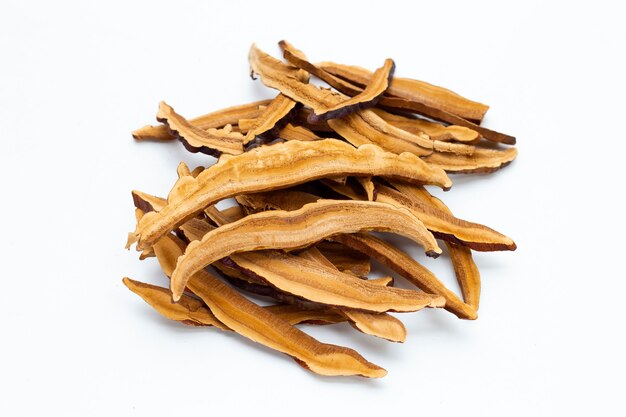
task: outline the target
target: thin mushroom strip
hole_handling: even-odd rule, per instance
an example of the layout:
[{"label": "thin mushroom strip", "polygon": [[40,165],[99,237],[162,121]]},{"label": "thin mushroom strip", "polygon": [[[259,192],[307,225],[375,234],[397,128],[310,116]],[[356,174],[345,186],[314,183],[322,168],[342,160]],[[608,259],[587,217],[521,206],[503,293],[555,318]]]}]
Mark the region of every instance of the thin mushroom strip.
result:
[{"label": "thin mushroom strip", "polygon": [[509,148],[500,150],[490,149],[476,148],[472,155],[458,155],[447,153],[435,152],[423,159],[431,165],[437,167],[451,173],[462,173],[466,174],[473,173],[488,173],[496,171],[506,166],[514,160],[517,155],[517,148]]},{"label": "thin mushroom strip", "polygon": [[[322,343],[296,328],[270,311],[256,305],[206,271],[200,270],[189,279],[189,287],[193,293],[200,297],[219,321],[229,328],[243,336],[290,356],[303,367],[321,375],[358,375],[368,377],[382,377],[387,374],[384,369],[369,362],[356,352],[348,348]],[[171,273],[178,257],[182,254],[181,243],[171,236],[166,236],[155,245],[158,260],[166,274]]]},{"label": "thin mushroom strip", "polygon": [[335,242],[341,243],[352,249],[360,251],[370,256],[399,274],[416,286],[426,292],[439,295],[445,298],[445,309],[456,315],[460,318],[473,320],[477,318],[476,311],[469,305],[460,300],[453,292],[449,290],[426,268],[398,248],[383,240],[367,234],[342,234],[330,238]]},{"label": "thin mushroom strip", "polygon": [[[463,299],[477,311],[479,306],[481,283],[479,270],[473,260],[470,248],[456,243],[446,241],[446,243],[459,285],[463,295]],[[400,182],[392,181],[392,185],[399,190],[405,195],[415,201],[419,201],[425,204],[443,211],[452,215],[450,209],[440,200],[429,193],[424,187],[414,186]]]},{"label": "thin mushroom strip", "polygon": [[[387,90],[389,95],[415,101],[451,113],[468,120],[475,121],[481,121],[489,108],[487,105],[470,100],[448,89],[430,84],[426,82],[412,79],[393,77]],[[360,86],[368,85],[375,75],[368,70],[360,67],[337,64],[329,62],[318,63],[317,66],[333,75],[349,81]]]},{"label": "thin mushroom strip", "polygon": [[226,129],[213,129],[203,130],[194,126],[181,116],[175,112],[173,108],[162,101],[156,118],[161,122],[167,125],[174,135],[180,139],[181,141],[190,152],[200,152],[214,156],[218,156],[222,153],[233,155],[241,154],[243,151],[243,136],[241,133],[229,131]]},{"label": "thin mushroom strip", "polygon": [[[254,118],[260,117],[261,112],[260,107],[267,106],[271,100],[262,100],[255,102],[226,108],[191,119],[187,121],[197,128],[204,130],[214,128],[222,128],[228,125],[236,125],[239,119]],[[154,126],[148,125],[132,132],[132,136],[137,140],[153,140],[162,141],[175,140],[176,138],[165,125],[160,125]]]},{"label": "thin mushroom strip", "polygon": [[[335,105],[321,113],[315,112],[312,121],[320,120],[326,120],[341,117],[353,111],[352,107],[360,110],[371,107],[377,103],[381,95],[386,91],[393,76],[395,65],[392,59],[386,59],[384,65],[373,73],[369,83],[365,87],[362,92],[343,102]],[[296,49],[286,41],[279,41],[279,45],[283,51],[284,58],[289,62],[298,67],[308,71],[312,66],[306,61],[305,56],[302,52]]]},{"label": "thin mushroom strip", "polygon": [[[340,118],[328,120],[330,127],[355,146],[365,144],[374,143],[386,149],[397,153],[406,152],[411,152],[417,155],[427,155],[432,153],[433,143],[426,135],[415,135],[394,127],[386,122],[369,109],[360,110],[352,105],[351,112],[347,112]],[[319,114],[329,108],[340,105],[343,96],[328,90],[322,90],[310,84],[303,83],[294,77],[290,76],[290,68],[283,63],[260,50],[253,45],[250,51],[249,60],[253,72],[259,74],[263,83],[272,88],[276,88],[282,93],[307,106],[313,108],[315,114]]]},{"label": "thin mushroom strip", "polygon": [[336,234],[372,230],[392,232],[408,237],[423,246],[427,255],[435,257],[442,253],[432,235],[417,218],[407,210],[383,203],[371,202],[327,200],[309,204],[296,211],[272,211],[253,214],[233,223],[222,226],[206,234],[201,241],[192,242],[178,263],[172,278],[172,289],[174,301],[179,298],[190,276],[215,261],[233,253],[264,249],[293,249],[306,246]]},{"label": "thin mushroom strip", "polygon": [[137,248],[141,250],[151,246],[161,237],[208,206],[226,198],[242,194],[282,188],[325,177],[345,175],[368,176],[386,176],[414,182],[437,185],[445,189],[451,187],[451,181],[443,171],[437,168],[432,168],[414,155],[407,153],[398,155],[384,151],[377,146],[367,145],[355,148],[343,142],[331,139],[312,142],[292,141],[265,147],[261,147],[237,156],[222,156],[217,163],[206,169],[195,178],[186,176],[179,179],[168,196],[168,205],[158,212],[146,213],[138,223],[136,230],[129,238],[128,245],[138,240]]},{"label": "thin mushroom strip", "polygon": [[378,313],[390,311],[403,312],[417,311],[425,307],[441,307],[444,303],[443,298],[422,292],[378,285],[341,272],[335,269],[307,259],[276,251],[271,253],[255,252],[240,253],[231,255],[232,260],[247,274],[251,274],[284,292],[316,302],[332,306],[345,307]]},{"label": "thin mushroom strip", "polygon": [[[436,237],[464,245],[479,251],[516,250],[516,245],[512,239],[492,229],[480,224],[470,222],[454,217],[449,210],[442,210],[437,207],[414,198],[410,198],[406,194],[377,183],[377,201],[383,202],[406,208],[412,211]],[[403,190],[409,187],[399,183],[394,183]]]},{"label": "thin mushroom strip", "polygon": [[294,100],[280,93],[264,110],[259,117],[254,120],[251,126],[247,127],[247,133],[243,141],[244,145],[249,143],[257,137],[275,129],[278,123],[285,119],[290,112],[294,109],[297,104]]}]

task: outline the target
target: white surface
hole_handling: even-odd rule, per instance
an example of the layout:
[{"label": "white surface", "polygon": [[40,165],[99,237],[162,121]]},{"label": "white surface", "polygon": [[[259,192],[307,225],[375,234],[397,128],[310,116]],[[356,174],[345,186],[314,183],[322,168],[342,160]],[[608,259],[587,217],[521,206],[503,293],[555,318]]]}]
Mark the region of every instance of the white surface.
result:
[{"label": "white surface", "polygon": [[[568,412],[623,415],[624,333],[621,305],[625,288],[623,264],[624,207],[623,198],[625,65],[623,61],[626,35],[617,2],[594,2],[585,7],[569,2],[500,2],[414,3],[385,1],[344,5],[340,2],[287,3],[283,5],[193,2],[28,2],[3,0],[0,6],[0,114],[2,118],[0,162],[3,195],[0,213],[3,218],[0,368],[0,415],[230,415],[237,410],[252,415],[412,415],[551,416]],[[134,223],[130,192],[133,188],[164,195],[175,179],[175,166],[182,159],[194,166],[208,159],[186,153],[180,144],[134,143],[129,134],[132,129],[153,122],[158,100],[165,99],[184,115],[193,116],[217,108],[271,96],[275,93],[248,78],[247,51],[252,41],[276,55],[275,42],[285,37],[315,60],[333,60],[375,68],[388,56],[395,58],[398,74],[430,81],[492,105],[486,125],[518,136],[520,159],[502,171],[490,176],[454,176],[455,187],[443,197],[458,216],[487,224],[515,238],[519,248],[515,253],[475,254],[484,280],[480,316],[477,322],[460,321],[440,310],[402,316],[410,333],[406,344],[392,344],[359,334],[346,325],[305,329],[324,341],[351,346],[390,372],[383,380],[319,377],[301,369],[290,359],[231,334],[168,323],[122,285],[122,275],[165,285],[153,260],[138,262],[136,253],[122,250],[126,235]],[[441,259],[426,263],[451,283],[451,269]]]}]

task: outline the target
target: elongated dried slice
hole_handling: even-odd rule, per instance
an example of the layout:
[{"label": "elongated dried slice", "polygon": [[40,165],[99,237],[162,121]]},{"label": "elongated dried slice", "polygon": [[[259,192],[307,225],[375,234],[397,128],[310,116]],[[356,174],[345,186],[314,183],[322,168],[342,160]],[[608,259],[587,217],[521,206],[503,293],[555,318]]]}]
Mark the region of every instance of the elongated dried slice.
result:
[{"label": "elongated dried slice", "polygon": [[[270,100],[263,100],[255,102],[226,108],[188,120],[195,127],[205,130],[213,128],[222,128],[229,124],[236,125],[239,119],[254,118],[258,118],[261,112],[260,107],[269,105]],[[165,125],[152,126],[148,125],[136,130],[131,133],[136,140],[157,140],[164,141],[177,139]]]},{"label": "elongated dried slice", "polygon": [[436,237],[464,245],[479,251],[516,250],[516,245],[512,239],[486,226],[456,218],[447,210],[442,210],[417,198],[411,198],[411,186],[396,182],[392,182],[400,191],[395,190],[381,184],[377,184],[377,201],[383,202],[406,208],[412,211]]},{"label": "elongated dried slice", "polygon": [[472,155],[458,155],[440,152],[435,152],[423,159],[431,165],[440,168],[450,173],[491,173],[508,165],[514,160],[518,153],[516,148],[508,148],[499,150],[495,149],[476,148]]},{"label": "elongated dried slice", "polygon": [[369,256],[365,254],[335,242],[324,241],[318,243],[316,246],[320,251],[338,270],[346,272],[348,271],[357,276],[365,277],[370,273],[371,265]]},{"label": "elongated dried slice", "polygon": [[425,156],[431,154],[433,149],[433,144],[428,136],[421,134],[414,134],[395,127],[376,115],[372,110],[368,109],[355,113],[350,114],[340,119],[327,120],[330,127],[344,138],[355,146],[371,143],[375,144],[386,150],[400,154],[406,152],[421,156]]},{"label": "elongated dried slice", "polygon": [[356,177],[356,179],[366,193],[368,201],[372,201],[376,200],[376,189],[371,177]]},{"label": "elongated dried slice", "polygon": [[383,176],[421,183],[437,185],[446,189],[451,186],[451,181],[443,171],[437,168],[433,168],[414,155],[407,153],[399,155],[384,151],[378,147],[370,145],[355,148],[339,140],[328,139],[320,141],[310,142],[291,141],[276,145],[257,148],[238,156],[222,156],[218,162],[205,170],[195,178],[187,176],[178,180],[168,197],[168,205],[158,212],[147,213],[138,223],[137,227],[129,243],[138,240],[138,250],[149,247],[162,236],[186,220],[194,216],[206,207],[219,201],[236,195],[282,188],[325,177],[343,175],[366,176]]},{"label": "elongated dried slice", "polygon": [[[489,108],[487,105],[470,100],[450,90],[422,81],[412,79],[393,77],[387,90],[387,94],[417,102],[451,113],[468,120],[481,121]],[[316,64],[322,69],[336,76],[340,77],[360,86],[368,85],[374,77],[373,73],[366,69],[360,67],[337,64],[329,62]]]},{"label": "elongated dried slice", "polygon": [[177,167],[177,174],[178,178],[180,178],[187,175],[191,175],[191,171],[188,166],[185,162],[181,161]]},{"label": "elongated dried slice", "polygon": [[344,234],[333,236],[331,239],[355,250],[365,253],[399,274],[416,286],[424,291],[444,297],[446,301],[444,308],[463,319],[476,319],[477,315],[475,310],[469,305],[460,300],[453,292],[448,289],[426,268],[420,264],[407,254],[395,246],[383,240],[368,234]]},{"label": "elongated dried slice", "polygon": [[466,127],[453,125],[448,126],[438,123],[416,118],[411,118],[404,116],[390,113],[378,108],[371,109],[383,119],[394,126],[412,133],[426,133],[432,140],[447,141],[454,140],[459,142],[468,143],[476,143],[481,137],[478,132]]},{"label": "elongated dried slice", "polygon": [[387,204],[374,202],[321,200],[294,211],[271,211],[253,214],[233,223],[227,224],[204,235],[203,240],[190,243],[184,255],[179,261],[172,278],[172,290],[175,300],[180,296],[190,276],[201,269],[217,260],[235,253],[263,249],[292,249],[306,246],[338,233],[351,233],[367,230],[393,232],[409,238],[422,245],[427,255],[435,257],[442,253],[432,235],[410,211]]},{"label": "elongated dried slice", "polygon": [[428,106],[422,103],[412,101],[400,98],[383,96],[379,101],[379,105],[385,108],[405,110],[413,112],[429,118],[454,125],[466,127],[478,132],[486,139],[493,142],[514,145],[516,144],[516,137],[489,129],[474,123],[451,113]]},{"label": "elongated dried slice", "polygon": [[416,311],[426,307],[441,307],[444,303],[443,298],[422,292],[378,285],[338,271],[332,267],[322,265],[317,262],[277,251],[267,253],[251,252],[232,254],[231,259],[248,273],[266,281],[271,285],[285,292],[316,302],[334,306],[346,307],[368,311],[377,312],[396,311],[401,312]]},{"label": "elongated dried slice", "polygon": [[[303,367],[321,375],[359,375],[369,377],[381,377],[387,374],[385,370],[369,362],[352,349],[328,344],[322,343],[294,327],[271,312],[251,302],[217,278],[202,269],[189,280],[189,288],[201,298],[220,322],[241,335],[292,357]],[[172,271],[182,250],[173,236],[166,236],[155,245],[157,257],[166,275]]]},{"label": "elongated dried slice", "polygon": [[165,288],[133,280],[129,278],[125,277],[122,282],[133,292],[138,295],[158,312],[167,318],[189,324],[212,326],[225,330],[230,330],[220,322],[206,306],[202,301],[187,295],[183,295],[178,303],[171,303],[171,291]]},{"label": "elongated dried slice", "polygon": [[[350,99],[334,106],[326,110],[322,113],[316,112],[313,120],[322,119],[330,119],[345,116],[347,110],[350,106],[354,106],[359,109],[369,108],[375,105],[382,94],[386,91],[393,76],[395,65],[392,59],[386,59],[384,65],[372,74],[370,81],[360,93],[355,95]],[[300,68],[306,70],[313,67],[306,59],[305,55],[286,41],[279,41],[279,45],[283,51],[283,56],[287,61]]]},{"label": "elongated dried slice", "polygon": [[278,94],[264,110],[258,118],[254,119],[254,123],[248,127],[246,136],[243,141],[244,145],[255,139],[255,137],[262,135],[275,128],[297,105],[296,101],[282,94]]},{"label": "elongated dried slice", "polygon": [[233,155],[243,153],[243,134],[236,132],[228,131],[228,129],[218,129],[212,128],[205,130],[195,127],[183,117],[175,112],[173,108],[161,101],[156,119],[167,125],[174,135],[180,139],[181,141],[190,152],[200,152],[211,155],[217,156],[223,153]]},{"label": "elongated dried slice", "polygon": [[[330,127],[355,146],[374,143],[384,148],[397,153],[410,152],[419,155],[427,155],[432,152],[433,143],[426,135],[415,135],[392,126],[379,117],[369,109],[359,110],[354,106],[339,119],[328,120]],[[261,51],[254,45],[250,49],[249,59],[252,70],[260,75],[263,83],[272,88],[276,88],[282,93],[301,103],[312,108],[317,116],[333,106],[338,106],[346,100],[344,96],[328,90],[322,90],[310,84],[306,84],[289,75],[290,69],[285,64]]]},{"label": "elongated dried slice", "polygon": [[[470,248],[450,242],[446,242],[458,282],[465,302],[472,306],[477,312],[479,305],[481,285],[479,270],[473,260]],[[450,209],[439,199],[431,195],[424,187],[414,186],[398,182],[392,182],[395,188],[401,191],[410,198],[436,208],[452,215]]]}]

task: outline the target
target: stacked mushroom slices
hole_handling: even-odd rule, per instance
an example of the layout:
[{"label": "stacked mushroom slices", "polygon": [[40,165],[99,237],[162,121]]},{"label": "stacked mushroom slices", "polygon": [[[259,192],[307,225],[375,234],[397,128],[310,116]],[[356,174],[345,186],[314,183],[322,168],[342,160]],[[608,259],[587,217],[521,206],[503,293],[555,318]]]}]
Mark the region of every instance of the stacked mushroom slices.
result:
[{"label": "stacked mushroom slices", "polygon": [[[132,133],[137,140],[180,140],[188,150],[220,157],[213,165],[190,170],[183,162],[178,167],[178,179],[166,199],[133,190],[137,227],[129,236],[128,245],[136,243],[142,259],[155,256],[172,283],[169,289],[124,278],[124,284],[164,316],[188,325],[213,327],[234,332],[293,357],[297,363],[318,374],[381,377],[387,372],[349,348],[321,343],[294,326],[302,323],[325,324],[347,322],[360,332],[403,343],[407,332],[401,321],[387,312],[413,312],[428,307],[442,307],[462,319],[477,319],[480,291],[480,274],[472,258],[472,251],[516,250],[512,239],[486,226],[455,217],[445,204],[430,194],[425,184],[448,190],[453,184],[446,173],[493,172],[515,159],[514,137],[479,126],[488,107],[445,89],[421,81],[393,77],[394,63],[389,59],[374,73],[359,67],[331,63],[311,64],[302,52],[282,40],[285,62],[272,57],[252,45],[249,56],[251,70],[264,84],[279,91],[276,98],[228,108],[188,120],[162,102],[156,118],[163,124],[141,128]],[[369,232],[395,233],[413,240],[430,257],[440,256],[442,241],[447,247],[463,297],[449,291],[435,275],[401,249]],[[371,258],[378,261],[414,285],[415,289],[396,288],[391,277],[369,279]],[[273,300],[275,305],[260,307],[242,294],[253,294]],[[237,205],[221,212],[214,204],[233,197]],[[316,87],[308,82],[311,74],[328,83],[332,89]]]}]

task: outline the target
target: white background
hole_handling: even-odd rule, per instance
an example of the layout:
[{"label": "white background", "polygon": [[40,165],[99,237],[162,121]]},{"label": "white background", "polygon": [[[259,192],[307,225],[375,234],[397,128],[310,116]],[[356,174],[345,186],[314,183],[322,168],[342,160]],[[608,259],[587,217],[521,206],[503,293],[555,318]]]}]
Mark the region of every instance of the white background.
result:
[{"label": "white background", "polygon": [[[0,301],[0,415],[232,415],[235,411],[253,415],[412,415],[551,416],[569,413],[624,415],[623,299],[624,293],[624,200],[625,30],[619,2],[442,2],[287,2],[283,4],[224,2],[32,2],[3,0],[0,6],[1,219],[4,223]],[[180,159],[194,166],[211,159],[186,153],[180,144],[135,143],[128,132],[153,120],[161,98],[189,117],[222,107],[273,96],[274,92],[248,78],[247,52],[251,42],[276,55],[276,42],[284,37],[315,60],[332,60],[375,68],[387,57],[395,58],[398,75],[427,80],[491,105],[485,125],[517,135],[520,155],[510,167],[490,176],[454,176],[455,187],[442,197],[459,217],[488,224],[516,239],[517,252],[475,254],[484,281],[480,317],[476,322],[461,321],[443,311],[426,311],[402,316],[410,333],[405,344],[394,344],[360,334],[346,325],[304,329],[324,341],[351,346],[390,372],[383,380],[318,377],[298,367],[291,359],[232,334],[167,322],[120,283],[123,276],[165,285],[154,260],[138,262],[137,253],[123,250],[127,232],[134,228],[131,188],[162,195],[170,189]],[[446,257],[425,263],[455,289]]]}]

